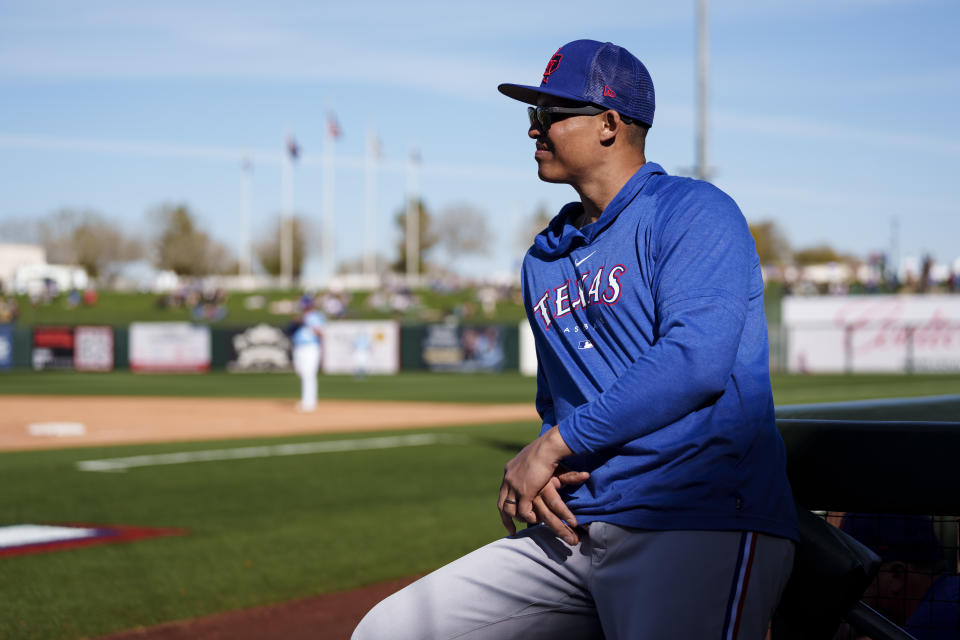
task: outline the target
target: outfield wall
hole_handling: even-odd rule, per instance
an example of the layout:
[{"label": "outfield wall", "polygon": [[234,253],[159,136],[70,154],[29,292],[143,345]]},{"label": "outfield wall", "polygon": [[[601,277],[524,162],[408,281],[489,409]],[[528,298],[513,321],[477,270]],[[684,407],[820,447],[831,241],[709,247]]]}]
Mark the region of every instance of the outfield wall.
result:
[{"label": "outfield wall", "polygon": [[[135,372],[202,372],[212,370],[226,370],[237,373],[292,370],[291,343],[283,328],[265,324],[248,327],[219,327],[183,322],[137,322],[129,326],[47,325],[32,327],[0,326],[0,369],[70,370],[91,371],[131,370]],[[331,321],[326,327],[322,372],[326,374],[392,374],[400,371],[475,372],[518,371],[521,362],[520,326],[495,324],[480,325],[422,324],[404,324],[394,321],[351,321]]]},{"label": "outfield wall", "polygon": [[782,303],[782,318],[787,344],[787,370],[794,373],[885,372],[960,372],[960,295],[900,295],[785,297]]}]

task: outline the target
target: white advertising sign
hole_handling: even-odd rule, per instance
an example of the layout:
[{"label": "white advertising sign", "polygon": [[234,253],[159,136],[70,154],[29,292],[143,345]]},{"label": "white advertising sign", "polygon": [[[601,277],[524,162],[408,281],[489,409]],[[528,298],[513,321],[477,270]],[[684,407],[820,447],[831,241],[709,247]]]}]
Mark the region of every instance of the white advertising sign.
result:
[{"label": "white advertising sign", "polygon": [[960,295],[926,295],[888,295],[785,297],[783,303],[783,323],[787,330],[788,348],[788,370],[792,372],[915,372],[960,371]]},{"label": "white advertising sign", "polygon": [[524,321],[519,324],[519,367],[521,374],[529,376],[536,376],[538,367],[534,335],[528,322]]},{"label": "white advertising sign", "polygon": [[323,329],[322,348],[322,369],[324,374],[394,374],[398,372],[400,363],[399,326],[395,321],[334,321],[326,324]]},{"label": "white advertising sign", "polygon": [[131,323],[129,334],[129,357],[131,370],[142,372],[209,371],[211,356],[211,335],[209,327],[177,322],[159,323]]},{"label": "white advertising sign", "polygon": [[106,326],[77,326],[74,332],[74,368],[79,371],[111,371],[114,366],[114,336],[112,327]]}]

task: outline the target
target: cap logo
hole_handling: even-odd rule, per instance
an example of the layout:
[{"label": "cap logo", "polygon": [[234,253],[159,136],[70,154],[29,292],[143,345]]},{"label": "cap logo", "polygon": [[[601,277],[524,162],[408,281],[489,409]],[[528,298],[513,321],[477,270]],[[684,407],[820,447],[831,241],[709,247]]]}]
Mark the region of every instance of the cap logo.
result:
[{"label": "cap logo", "polygon": [[615,91],[610,88],[610,87],[605,85],[603,89],[603,96],[613,98],[617,95]]},{"label": "cap logo", "polygon": [[542,78],[542,83],[547,84],[549,77],[558,67],[563,57],[559,48],[548,62]]}]

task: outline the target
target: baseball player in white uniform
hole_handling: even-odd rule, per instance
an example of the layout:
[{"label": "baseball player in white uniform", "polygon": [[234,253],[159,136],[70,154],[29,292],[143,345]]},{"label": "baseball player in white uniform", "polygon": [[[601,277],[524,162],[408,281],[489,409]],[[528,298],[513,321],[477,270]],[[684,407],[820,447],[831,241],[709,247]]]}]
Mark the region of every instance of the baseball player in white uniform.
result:
[{"label": "baseball player in white uniform", "polygon": [[315,410],[317,402],[317,380],[322,354],[322,342],[323,328],[326,322],[325,316],[316,309],[313,298],[306,298],[301,303],[303,309],[300,327],[292,335],[293,362],[294,368],[301,381],[301,398],[297,408],[303,412],[311,412]]}]

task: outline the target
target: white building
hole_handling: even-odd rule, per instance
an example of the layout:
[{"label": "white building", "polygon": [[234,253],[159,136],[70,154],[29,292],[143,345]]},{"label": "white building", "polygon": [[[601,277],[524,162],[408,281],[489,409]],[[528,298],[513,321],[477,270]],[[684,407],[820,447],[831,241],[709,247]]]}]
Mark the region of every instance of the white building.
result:
[{"label": "white building", "polygon": [[68,265],[32,264],[19,266],[15,271],[11,289],[18,293],[41,294],[51,280],[55,284],[58,292],[68,291],[72,289],[85,290],[89,284],[89,278],[86,270],[81,267]]},{"label": "white building", "polygon": [[0,284],[5,292],[11,292],[14,288],[15,275],[19,267],[29,267],[46,265],[46,256],[44,248],[40,245],[22,244],[10,244],[0,243]]}]

